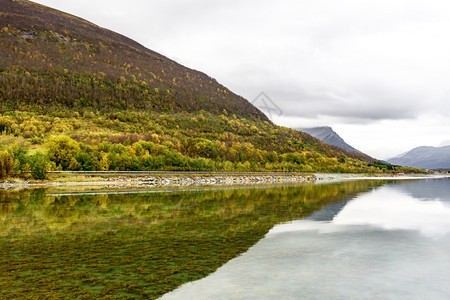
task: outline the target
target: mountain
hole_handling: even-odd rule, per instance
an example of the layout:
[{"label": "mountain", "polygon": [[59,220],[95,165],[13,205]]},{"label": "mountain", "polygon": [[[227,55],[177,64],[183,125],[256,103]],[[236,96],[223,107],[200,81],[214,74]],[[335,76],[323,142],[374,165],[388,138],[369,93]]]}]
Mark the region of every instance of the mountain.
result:
[{"label": "mountain", "polygon": [[302,128],[296,129],[305,132],[309,134],[323,142],[328,144],[333,145],[348,151],[359,152],[361,152],[360,151],[351,146],[344,141],[331,127],[326,126],[324,127]]},{"label": "mountain", "polygon": [[4,88],[0,89],[1,110],[22,108],[26,105],[37,104],[42,107],[64,106],[71,109],[83,110],[92,109],[104,111],[123,110],[178,111],[196,111],[205,110],[219,115],[224,109],[240,116],[257,118],[268,121],[267,117],[245,99],[235,94],[204,73],[187,68],[161,55],[122,35],[100,27],[82,19],[29,1],[0,0],[0,83]]},{"label": "mountain", "polygon": [[93,171],[98,170],[144,171],[157,170],[316,172],[364,172],[377,173],[393,171],[392,167],[359,152],[349,151],[322,142],[306,133],[273,124],[267,117],[245,99],[235,94],[204,73],[187,68],[153,51],[126,37],[95,25],[85,20],[29,1],[19,0],[0,0],[0,178],[13,175],[43,179],[49,170]]},{"label": "mountain", "polygon": [[406,166],[411,167],[426,169],[450,169],[450,146],[436,147],[426,146],[422,146],[413,149],[401,155],[394,158],[389,159],[388,162],[394,165]]}]

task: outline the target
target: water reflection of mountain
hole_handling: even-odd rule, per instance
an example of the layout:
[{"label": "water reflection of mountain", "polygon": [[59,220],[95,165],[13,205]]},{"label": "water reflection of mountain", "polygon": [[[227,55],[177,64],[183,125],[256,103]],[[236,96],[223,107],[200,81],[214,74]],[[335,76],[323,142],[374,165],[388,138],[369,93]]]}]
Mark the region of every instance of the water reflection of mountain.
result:
[{"label": "water reflection of mountain", "polygon": [[450,205],[439,200],[448,200],[448,180],[395,181],[383,186],[328,206],[307,219],[277,225],[261,240],[247,252],[229,262],[207,278],[187,284],[166,295],[162,299],[336,299],[450,299],[447,279],[450,275]]},{"label": "water reflection of mountain", "polygon": [[179,191],[155,193],[106,194],[93,193],[69,194],[59,190],[57,194],[45,190],[0,192],[0,280],[0,299],[23,298],[84,298],[88,299],[107,298],[122,295],[126,298],[154,299],[182,284],[206,276],[231,259],[245,252],[268,233],[273,225],[301,218],[326,205],[352,197],[384,184],[384,181],[363,180],[319,185],[312,184],[258,188]]},{"label": "water reflection of mountain", "polygon": [[347,199],[343,199],[345,200],[332,204],[331,204],[318,211],[314,213],[306,219],[314,221],[331,221],[347,204],[352,198],[350,197]]},{"label": "water reflection of mountain", "polygon": [[[393,180],[389,182],[390,187],[416,198],[423,200],[433,200],[438,199],[441,201],[450,202],[450,178],[442,178],[440,179],[427,179],[400,181]],[[353,199],[352,197],[347,197],[341,201],[329,205],[314,213],[305,219],[315,221],[332,221],[335,216],[347,205],[349,201]]]},{"label": "water reflection of mountain", "polygon": [[[415,198],[426,199],[434,199],[438,198],[441,202],[442,201],[450,202],[450,178],[443,178],[439,179],[431,179],[412,181],[408,181],[396,182],[391,185],[396,189],[408,194]],[[429,196],[432,195],[432,197]]]}]

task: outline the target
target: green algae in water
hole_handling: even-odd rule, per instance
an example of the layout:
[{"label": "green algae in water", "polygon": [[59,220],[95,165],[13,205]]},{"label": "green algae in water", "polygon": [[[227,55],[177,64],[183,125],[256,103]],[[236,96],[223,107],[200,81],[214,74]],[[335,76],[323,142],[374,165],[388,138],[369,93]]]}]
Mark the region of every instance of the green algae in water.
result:
[{"label": "green algae in water", "polygon": [[322,185],[310,184],[261,188],[229,189],[118,194],[108,194],[56,195],[44,190],[16,192],[0,191],[0,298],[11,299],[90,299],[94,298],[121,299],[156,298],[186,282],[202,278],[214,271],[229,260],[244,252],[264,236],[273,225],[303,217],[332,202],[339,201],[383,184],[383,181],[364,180]]}]

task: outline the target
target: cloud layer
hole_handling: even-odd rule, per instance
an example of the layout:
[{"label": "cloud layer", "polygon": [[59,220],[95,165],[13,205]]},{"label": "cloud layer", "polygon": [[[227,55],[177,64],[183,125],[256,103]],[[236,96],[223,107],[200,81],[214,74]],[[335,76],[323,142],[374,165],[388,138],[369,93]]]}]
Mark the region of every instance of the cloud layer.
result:
[{"label": "cloud layer", "polygon": [[[414,131],[422,124],[418,121],[425,116],[436,114],[448,120],[450,108],[450,91],[448,81],[450,77],[450,38],[450,2],[441,0],[399,0],[395,1],[379,0],[321,0],[239,1],[215,2],[203,0],[186,1],[178,0],[158,1],[92,1],[82,0],[76,1],[38,0],[37,2],[69,12],[126,35],[159,52],[189,67],[203,71],[251,101],[261,91],[266,92],[290,120],[297,118],[302,126],[311,126],[331,120],[337,126],[352,124],[362,127],[379,122],[405,120]],[[436,138],[448,139],[447,132]],[[279,119],[281,123],[288,124],[287,119]],[[367,146],[354,144],[357,149]]]}]

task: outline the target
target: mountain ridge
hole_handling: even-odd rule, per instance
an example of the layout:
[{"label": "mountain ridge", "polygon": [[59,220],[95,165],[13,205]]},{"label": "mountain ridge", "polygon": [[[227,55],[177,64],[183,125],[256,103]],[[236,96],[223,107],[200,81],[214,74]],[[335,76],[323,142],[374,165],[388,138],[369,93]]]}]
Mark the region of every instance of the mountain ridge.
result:
[{"label": "mountain ridge", "polygon": [[307,133],[311,135],[328,144],[333,145],[348,151],[359,152],[361,152],[345,142],[330,126],[322,126],[320,127],[300,128],[296,128],[296,129]]},{"label": "mountain ridge", "polygon": [[403,153],[396,157],[388,159],[387,161],[392,164],[396,165],[419,168],[426,169],[450,169],[450,146],[435,147],[431,146],[419,146],[407,152]]},{"label": "mountain ridge", "polygon": [[[1,11],[0,26],[0,50],[2,83],[12,86],[21,84],[24,79],[32,88],[36,80],[43,81],[44,89],[39,98],[30,92],[11,89],[7,92],[0,90],[0,99],[16,98],[26,100],[19,103],[9,103],[9,108],[16,108],[25,102],[51,105],[56,101],[70,108],[89,107],[102,110],[115,109],[143,109],[161,111],[199,111],[203,109],[219,114],[225,109],[240,116],[257,118],[262,120],[269,121],[267,117],[247,100],[231,91],[206,74],[186,67],[158,53],[123,35],[98,26],[81,18],[29,1],[0,0]],[[75,102],[69,100],[86,98],[94,93],[98,96],[96,102],[81,101]],[[105,87],[96,90],[93,85],[99,83]],[[78,91],[73,91],[73,81],[77,84]],[[123,89],[116,89],[119,84]]]},{"label": "mountain ridge", "polygon": [[27,1],[0,0],[0,132],[0,178],[11,175],[44,179],[48,170],[95,171],[148,171],[152,170],[183,171],[246,171],[368,173],[392,172],[396,169],[361,153],[349,151],[326,144],[306,133],[273,124],[264,114],[245,99],[235,94],[206,74],[185,67],[123,36],[73,16]]}]

